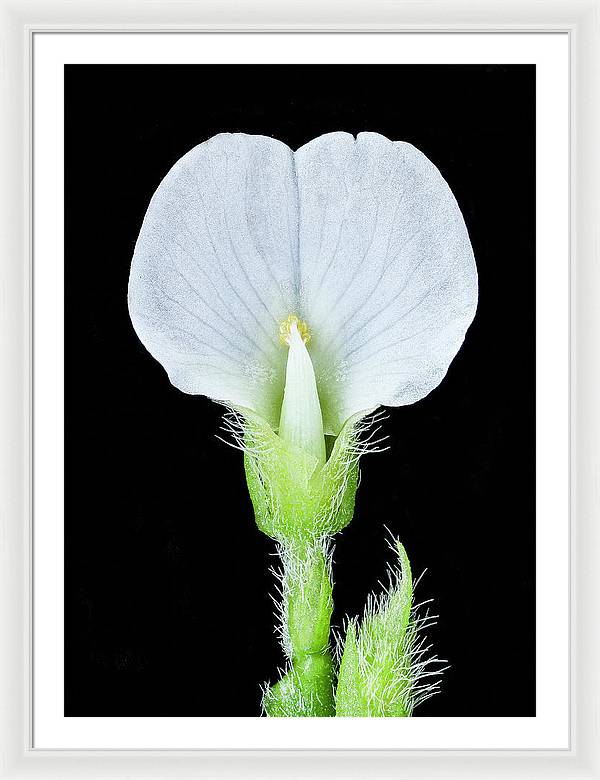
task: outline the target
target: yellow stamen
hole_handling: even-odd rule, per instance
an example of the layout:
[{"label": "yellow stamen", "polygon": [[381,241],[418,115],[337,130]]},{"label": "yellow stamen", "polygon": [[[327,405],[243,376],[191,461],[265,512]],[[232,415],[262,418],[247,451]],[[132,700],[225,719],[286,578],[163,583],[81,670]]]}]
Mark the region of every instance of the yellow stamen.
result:
[{"label": "yellow stamen", "polygon": [[295,315],[290,314],[280,325],[279,330],[279,336],[282,344],[288,345],[293,324],[295,324],[302,341],[306,344],[310,341],[311,336],[310,331],[306,322],[302,321]]}]

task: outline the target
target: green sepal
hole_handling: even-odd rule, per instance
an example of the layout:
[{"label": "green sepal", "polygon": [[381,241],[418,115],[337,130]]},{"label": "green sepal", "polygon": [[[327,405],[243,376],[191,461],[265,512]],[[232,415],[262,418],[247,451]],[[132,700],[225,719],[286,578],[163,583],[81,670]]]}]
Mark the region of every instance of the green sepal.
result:
[{"label": "green sepal", "polygon": [[358,484],[357,425],[362,416],[350,418],[337,438],[325,465],[319,466],[317,459],[303,450],[283,441],[263,419],[244,411],[244,430],[245,468],[248,487],[255,513],[256,523],[261,531],[279,541],[289,543],[303,542],[320,537],[333,535],[345,527],[352,519],[356,491]]}]

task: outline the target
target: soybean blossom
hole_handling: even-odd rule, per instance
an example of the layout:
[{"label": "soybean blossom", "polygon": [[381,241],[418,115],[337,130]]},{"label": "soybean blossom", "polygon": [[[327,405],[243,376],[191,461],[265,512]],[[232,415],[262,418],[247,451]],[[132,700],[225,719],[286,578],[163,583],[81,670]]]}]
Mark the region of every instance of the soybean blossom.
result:
[{"label": "soybean blossom", "polygon": [[379,599],[370,598],[362,621],[350,620],[339,667],[330,648],[330,620],[332,609],[331,538],[352,519],[360,453],[368,448],[368,415],[382,405],[401,406],[420,400],[441,382],[473,319],[477,302],[477,273],[468,234],[458,205],[437,168],[411,144],[391,141],[375,133],[348,134],[339,132],[320,136],[295,152],[279,141],[261,136],[221,134],[194,148],[174,165],[152,197],[135,250],[129,285],[129,309],[136,332],[151,354],[164,366],[173,385],[187,393],[205,395],[229,407],[228,425],[244,454],[247,480],[259,528],[277,541],[282,559],[279,631],[288,665],[280,682],[265,691],[264,708],[269,715],[411,715],[414,705],[436,690],[437,682],[429,683],[432,663],[420,634],[427,620],[415,614],[410,566],[403,546],[395,543],[399,565],[390,571],[390,589]]}]

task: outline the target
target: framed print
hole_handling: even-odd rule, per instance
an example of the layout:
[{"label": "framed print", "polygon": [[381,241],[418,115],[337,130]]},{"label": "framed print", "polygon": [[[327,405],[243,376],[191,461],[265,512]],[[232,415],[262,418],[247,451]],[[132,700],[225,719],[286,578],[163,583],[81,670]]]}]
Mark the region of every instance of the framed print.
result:
[{"label": "framed print", "polygon": [[471,23],[456,26],[455,11],[403,6],[370,27],[359,4],[329,25],[308,7],[287,22],[258,8],[243,19],[174,4],[161,18],[127,27],[110,5],[88,6],[76,19],[51,4],[53,23],[18,3],[6,5],[3,32],[7,55],[4,129],[7,308],[6,355],[19,382],[6,387],[6,545],[3,672],[13,716],[3,723],[5,776],[236,777],[599,776],[596,676],[597,532],[593,522],[597,368],[593,205],[598,203],[597,108],[580,73],[597,74],[593,1],[526,20],[484,2]]},{"label": "framed print", "polygon": [[[565,35],[496,37],[481,38],[408,36],[401,39],[405,62],[391,64],[398,37],[363,34],[364,63],[347,62],[354,36],[313,35],[311,61],[298,63],[309,36],[262,37],[255,58],[238,43],[238,63],[230,61],[236,36],[160,36],[168,51],[155,65],[148,61],[154,36],[120,34],[112,40],[112,63],[105,60],[106,35],[35,35],[33,156],[63,169],[65,213],[52,215],[50,231],[64,223],[62,263],[34,259],[34,300],[57,311],[36,319],[41,393],[33,392],[36,418],[52,420],[57,430],[41,440],[34,463],[42,492],[33,496],[38,648],[50,645],[56,625],[64,625],[64,650],[56,659],[35,650],[34,744],[109,747],[116,738],[167,747],[270,747],[272,715],[295,718],[286,733],[287,747],[389,747],[430,746],[434,728],[444,719],[443,747],[555,747],[567,745],[567,645],[556,638],[567,582],[567,473],[557,456],[567,431],[567,382],[568,266],[558,260],[566,251],[568,40]],[[56,532],[64,537],[64,612],[55,608],[49,571]],[[536,292],[536,214],[546,225],[545,295]],[[538,167],[554,198],[535,197],[536,126],[554,131],[537,139]],[[460,743],[465,717],[481,725],[480,743]],[[553,642],[543,643],[544,600],[551,604]],[[40,215],[61,204],[53,186],[47,205],[36,180]],[[63,96],[58,125],[48,99],[59,83]],[[121,720],[143,718],[144,736],[128,733]],[[55,239],[42,233],[33,252],[42,258]],[[510,604],[510,641],[498,624]],[[401,83],[407,108],[387,97]],[[536,507],[546,501],[546,523],[536,528]],[[51,710],[46,680],[62,694]],[[243,723],[243,734],[223,727],[231,718]],[[344,678],[354,651],[358,671]],[[412,735],[397,725],[409,715]],[[536,471],[546,487],[535,496]],[[202,83],[203,100],[188,100]],[[205,63],[191,64],[201,46]],[[428,45],[446,62],[435,65]],[[547,388],[536,404],[536,384]]]}]

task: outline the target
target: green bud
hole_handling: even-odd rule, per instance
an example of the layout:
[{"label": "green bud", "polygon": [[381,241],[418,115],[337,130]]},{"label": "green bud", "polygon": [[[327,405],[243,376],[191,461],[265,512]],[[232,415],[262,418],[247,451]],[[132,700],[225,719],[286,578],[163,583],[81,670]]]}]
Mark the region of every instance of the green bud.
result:
[{"label": "green bud", "polygon": [[338,679],[336,695],[336,716],[381,717],[404,717],[412,715],[416,682],[422,666],[414,666],[417,624],[412,622],[413,589],[410,565],[404,546],[397,541],[396,547],[399,558],[399,566],[389,591],[379,600],[372,599],[364,615],[358,633],[355,621],[349,623]]},{"label": "green bud", "polygon": [[355,717],[364,716],[367,711],[367,706],[363,696],[359,667],[359,659],[356,634],[356,621],[350,621],[347,628],[343,654],[338,675],[338,683],[336,693],[336,716]]}]

